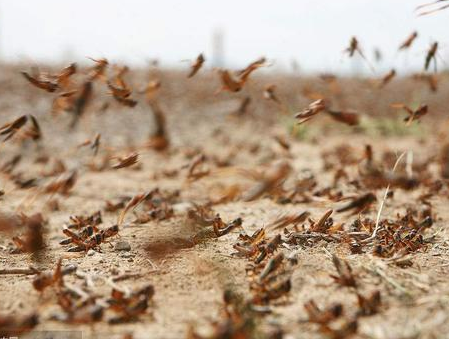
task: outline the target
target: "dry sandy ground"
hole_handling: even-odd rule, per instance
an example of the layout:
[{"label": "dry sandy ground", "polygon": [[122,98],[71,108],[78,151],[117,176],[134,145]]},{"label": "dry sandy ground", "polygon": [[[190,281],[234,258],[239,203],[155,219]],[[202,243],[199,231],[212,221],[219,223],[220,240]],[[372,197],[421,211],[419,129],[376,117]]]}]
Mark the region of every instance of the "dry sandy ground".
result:
[{"label": "dry sandy ground", "polygon": [[[229,157],[231,168],[263,169],[279,159],[287,160],[293,168],[293,177],[313,172],[322,188],[330,181],[331,174],[323,171],[322,151],[347,142],[354,147],[354,156],[363,159],[364,144],[373,144],[378,159],[385,150],[399,152],[412,150],[417,161],[437,152],[440,144],[435,135],[417,135],[376,137],[351,133],[339,127],[318,137],[301,140],[288,137],[292,148],[285,152],[274,139],[273,135],[286,135],[287,129],[283,123],[269,124],[247,117],[236,119],[226,115],[236,107],[236,101],[226,95],[195,106],[194,94],[184,101],[174,95],[165,94],[161,101],[168,116],[168,127],[173,150],[163,155],[142,146],[151,128],[151,112],[143,103],[134,110],[114,106],[104,113],[91,113],[82,120],[78,129],[71,133],[66,126],[70,119],[65,115],[52,117],[47,113],[50,100],[45,98],[45,94],[33,89],[18,90],[19,85],[6,91],[10,99],[0,99],[6,118],[0,117],[0,125],[21,114],[36,114],[41,122],[44,138],[42,146],[28,145],[21,150],[18,145],[5,145],[0,151],[0,163],[21,151],[25,159],[18,168],[29,176],[39,176],[43,168],[49,169],[51,165],[34,164],[34,160],[40,153],[64,160],[69,169],[80,168],[79,179],[69,195],[52,197],[58,200],[60,211],[50,211],[46,204],[51,197],[36,193],[36,189],[20,190],[4,176],[0,180],[0,188],[7,192],[0,200],[1,211],[41,212],[48,221],[46,228],[46,248],[36,256],[9,253],[13,246],[10,235],[0,235],[0,269],[33,266],[51,270],[60,257],[64,264],[76,263],[79,272],[90,274],[93,280],[92,292],[105,297],[112,291],[105,278],[127,274],[139,275],[116,284],[123,288],[135,288],[151,282],[155,288],[154,303],[138,321],[127,324],[109,325],[104,321],[91,325],[70,325],[51,320],[52,313],[60,313],[52,287],[41,294],[32,288],[32,275],[0,275],[0,314],[23,314],[38,311],[41,321],[35,330],[82,330],[85,338],[120,338],[129,331],[136,338],[183,338],[190,323],[207,333],[210,321],[220,318],[223,290],[229,287],[249,297],[246,269],[249,260],[232,256],[240,229],[219,238],[212,238],[192,247],[188,239],[198,231],[186,218],[187,209],[213,195],[219,183],[238,182],[245,190],[252,185],[252,181],[237,174],[224,174],[214,168],[211,175],[190,184],[186,179],[186,167],[190,161],[185,154],[196,147],[208,156]],[[260,320],[263,325],[281,325],[287,338],[322,338],[316,325],[299,322],[308,317],[302,305],[312,297],[322,306],[341,301],[350,313],[357,301],[353,293],[336,285],[330,277],[335,271],[330,254],[338,254],[351,264],[363,291],[381,290],[382,304],[379,314],[361,319],[358,338],[444,338],[449,332],[449,287],[447,280],[449,269],[449,246],[447,197],[437,196],[430,199],[438,219],[425,236],[434,238],[428,248],[409,255],[414,265],[403,269],[370,253],[352,255],[343,244],[320,241],[315,245],[280,249],[286,253],[297,252],[298,262],[292,274],[292,290],[287,296],[271,304],[272,313]],[[113,200],[123,195],[132,196],[158,187],[162,191],[179,191],[174,218],[134,225],[131,212],[127,217],[118,237],[112,240],[113,245],[118,241],[127,241],[131,246],[131,251],[117,251],[107,244],[102,245],[101,252],[69,253],[58,242],[64,238],[61,230],[71,215],[87,215],[99,210],[103,211],[103,225],[110,226],[116,222],[119,212],[104,212],[105,200]],[[226,221],[242,217],[244,231],[251,233],[267,224],[283,212],[309,211],[316,220],[327,210],[339,207],[342,203],[323,199],[309,203],[282,204],[265,197],[251,202],[234,201],[212,207]],[[93,173],[82,166],[92,160],[91,151],[75,147],[85,139],[93,137],[98,131],[103,135],[103,147],[110,147],[112,154],[126,154],[132,148],[140,152],[139,166]],[[422,189],[410,191],[395,190],[394,199],[389,199],[383,211],[383,217],[391,217],[404,212],[407,205],[415,206]],[[333,220],[349,224],[357,217],[335,212]],[[67,283],[82,286],[84,279],[72,274],[65,278]],[[175,177],[163,176],[162,171],[179,170]],[[378,208],[377,203],[367,215],[374,219]],[[374,190],[380,202],[384,189]],[[256,145],[260,148],[257,152],[250,152]],[[345,194],[356,193],[348,189]]]}]

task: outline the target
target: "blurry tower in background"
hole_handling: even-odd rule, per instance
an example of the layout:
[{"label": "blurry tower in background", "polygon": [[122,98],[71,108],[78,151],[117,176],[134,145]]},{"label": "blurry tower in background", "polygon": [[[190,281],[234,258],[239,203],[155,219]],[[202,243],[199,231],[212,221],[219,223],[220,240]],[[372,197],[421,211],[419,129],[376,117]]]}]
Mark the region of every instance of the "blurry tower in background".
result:
[{"label": "blurry tower in background", "polygon": [[350,72],[351,76],[357,77],[361,75],[364,71],[363,66],[364,68],[363,58],[359,55],[356,53],[350,60]]},{"label": "blurry tower in background", "polygon": [[225,67],[224,46],[224,33],[222,29],[220,28],[216,28],[213,33],[212,38],[212,66],[214,67],[221,68]]}]

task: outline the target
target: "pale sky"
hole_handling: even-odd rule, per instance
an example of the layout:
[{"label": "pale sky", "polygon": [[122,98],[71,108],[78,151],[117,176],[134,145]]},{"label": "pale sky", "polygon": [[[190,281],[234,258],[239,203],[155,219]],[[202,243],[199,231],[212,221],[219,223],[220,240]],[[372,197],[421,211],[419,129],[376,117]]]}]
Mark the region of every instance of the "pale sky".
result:
[{"label": "pale sky", "polygon": [[[449,65],[449,10],[418,18],[413,8],[428,0],[280,0],[276,1],[254,0],[162,0],[158,1],[146,0],[0,0],[0,56],[5,60],[24,60],[38,63],[44,61],[84,61],[86,56],[103,57],[136,65],[143,64],[150,58],[158,58],[164,66],[186,67],[181,60],[195,58],[198,53],[204,52],[209,62],[211,55],[212,33],[219,28],[224,32],[225,61],[227,66],[240,66],[260,56],[265,56],[275,61],[276,67],[288,68],[293,58],[297,60],[302,70],[312,72],[343,72],[351,69],[351,62],[342,53],[352,35],[357,36],[366,55],[372,60],[374,47],[379,47],[384,55],[383,65],[377,67],[378,71],[394,67],[401,71],[422,68],[425,52],[432,41],[440,41],[440,55],[447,63],[440,62],[441,68]],[[419,31],[419,38],[408,55],[396,53],[398,45],[415,29]],[[361,68],[368,68],[361,63]]]}]

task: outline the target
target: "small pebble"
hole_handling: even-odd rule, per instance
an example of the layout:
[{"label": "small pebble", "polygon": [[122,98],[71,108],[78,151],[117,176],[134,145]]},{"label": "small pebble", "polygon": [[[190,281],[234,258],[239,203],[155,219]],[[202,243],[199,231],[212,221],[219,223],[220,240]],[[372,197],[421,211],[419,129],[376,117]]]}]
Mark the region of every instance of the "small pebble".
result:
[{"label": "small pebble", "polygon": [[120,241],[115,244],[115,250],[118,251],[130,251],[131,249],[131,245],[126,241]]}]

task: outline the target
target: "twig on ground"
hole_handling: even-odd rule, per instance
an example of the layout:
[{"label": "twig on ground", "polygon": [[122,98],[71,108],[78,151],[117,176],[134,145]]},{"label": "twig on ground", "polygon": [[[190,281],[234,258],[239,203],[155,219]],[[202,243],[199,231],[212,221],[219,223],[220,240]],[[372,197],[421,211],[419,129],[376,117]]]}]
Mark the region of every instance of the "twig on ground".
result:
[{"label": "twig on ground", "polygon": [[[380,227],[380,220],[383,207],[388,196],[389,191],[390,187],[390,183],[386,188],[383,198],[380,204],[376,219],[375,227],[373,232],[371,236],[361,241],[363,243],[368,243],[374,240],[376,237]],[[404,152],[400,154],[400,155],[397,159],[392,170],[392,173],[394,173],[397,166],[402,158],[406,153],[407,152]]]},{"label": "twig on ground", "polygon": [[0,269],[0,275],[13,275],[17,274],[32,275],[37,274],[39,271],[37,269],[33,268],[7,268],[3,269]]}]

